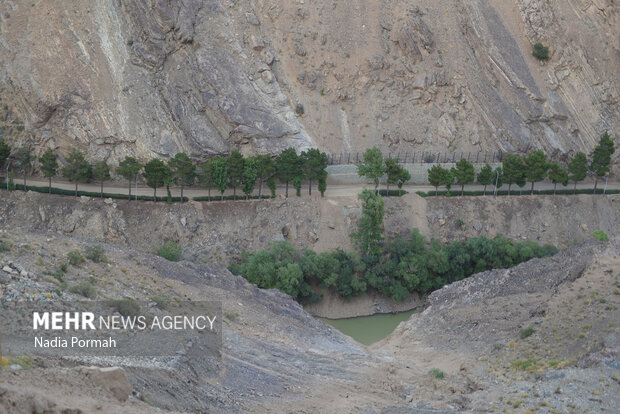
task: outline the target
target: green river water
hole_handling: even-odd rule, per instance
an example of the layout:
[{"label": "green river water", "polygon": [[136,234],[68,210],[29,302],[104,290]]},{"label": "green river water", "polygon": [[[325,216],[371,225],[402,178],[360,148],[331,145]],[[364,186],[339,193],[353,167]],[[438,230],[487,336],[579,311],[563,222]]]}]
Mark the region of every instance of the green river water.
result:
[{"label": "green river water", "polygon": [[407,320],[417,310],[410,311],[391,314],[377,314],[369,316],[341,319],[326,319],[322,318],[322,320],[360,343],[367,345],[377,342],[383,339],[393,332],[400,322]]}]

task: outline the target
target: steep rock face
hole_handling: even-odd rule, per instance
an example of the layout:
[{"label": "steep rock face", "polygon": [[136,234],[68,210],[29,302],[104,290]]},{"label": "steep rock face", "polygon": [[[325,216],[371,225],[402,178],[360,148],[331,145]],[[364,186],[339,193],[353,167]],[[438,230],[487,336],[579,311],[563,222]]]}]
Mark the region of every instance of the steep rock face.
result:
[{"label": "steep rock face", "polygon": [[[604,130],[618,136],[620,120],[618,111],[620,47],[618,36],[618,10],[611,0],[513,0],[507,4],[488,0],[396,1],[307,2],[202,0],[111,1],[102,3],[10,0],[0,4],[0,94],[3,132],[20,145],[30,140],[37,146],[59,148],[63,155],[76,146],[99,158],[117,160],[131,154],[143,158],[185,151],[198,158],[239,147],[245,152],[273,152],[290,145],[300,149],[316,145],[330,152],[356,152],[377,144],[386,152],[423,150],[446,151],[526,150],[538,147],[556,155],[591,150]],[[550,61],[541,63],[531,56],[532,44],[539,41],[550,47]],[[292,109],[302,104],[305,114],[299,118]]]}]

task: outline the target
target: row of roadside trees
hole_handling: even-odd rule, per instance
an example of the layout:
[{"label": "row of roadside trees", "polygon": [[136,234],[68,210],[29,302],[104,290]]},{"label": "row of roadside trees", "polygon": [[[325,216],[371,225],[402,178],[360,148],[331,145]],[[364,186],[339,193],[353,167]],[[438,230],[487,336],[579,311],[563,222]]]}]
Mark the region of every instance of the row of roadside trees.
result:
[{"label": "row of roadside trees", "polygon": [[474,184],[475,181],[484,187],[485,195],[487,186],[492,185],[499,188],[508,183],[508,195],[510,195],[513,183],[523,188],[527,182],[531,184],[530,193],[534,194],[534,184],[548,178],[554,185],[554,195],[557,188],[557,184],[568,185],[569,180],[574,183],[574,192],[576,192],[576,184],[586,178],[589,170],[595,177],[594,193],[596,193],[598,178],[606,176],[610,172],[611,156],[615,151],[614,144],[606,131],[592,153],[590,163],[585,154],[579,152],[575,154],[567,165],[563,166],[556,161],[550,162],[542,150],[535,151],[523,157],[514,154],[506,156],[501,166],[494,169],[487,163],[476,176],[474,166],[468,160],[462,159],[456,163],[455,167],[450,169],[435,165],[428,171],[428,182],[435,187],[437,195],[439,186],[445,186],[449,192],[453,184],[461,185],[461,195],[463,195],[465,185]]},{"label": "row of roadside trees", "polygon": [[[23,174],[25,187],[27,174],[34,168],[34,163],[38,161],[41,172],[48,180],[50,194],[52,187],[52,179],[59,174],[75,184],[75,195],[78,196],[78,184],[93,181],[100,183],[102,198],[104,182],[111,180],[113,171],[128,181],[128,193],[131,200],[131,188],[141,175],[149,187],[153,188],[153,199],[157,201],[157,189],[166,186],[170,198],[170,186],[174,184],[180,186],[182,201],[184,188],[197,183],[208,190],[208,196],[211,200],[211,188],[219,191],[222,199],[225,191],[229,188],[233,190],[233,199],[237,198],[237,189],[241,190],[248,199],[259,185],[259,198],[263,198],[263,191],[265,184],[269,188],[272,197],[275,197],[276,179],[285,184],[285,194],[288,198],[289,182],[295,188],[297,195],[301,195],[302,182],[307,181],[309,195],[314,184],[318,184],[318,189],[322,196],[326,190],[327,166],[328,159],[326,154],[316,149],[310,149],[298,155],[293,148],[284,149],[276,158],[269,155],[260,155],[245,157],[236,149],[227,156],[217,156],[197,164],[186,153],[178,153],[167,162],[157,159],[152,159],[144,164],[132,157],[124,158],[115,169],[110,167],[105,160],[89,163],[80,151],[74,150],[67,156],[63,167],[59,166],[59,156],[50,149],[37,159],[26,146],[16,150],[11,158],[14,160],[13,167]],[[11,148],[0,138],[0,168],[4,166],[11,153]]]}]

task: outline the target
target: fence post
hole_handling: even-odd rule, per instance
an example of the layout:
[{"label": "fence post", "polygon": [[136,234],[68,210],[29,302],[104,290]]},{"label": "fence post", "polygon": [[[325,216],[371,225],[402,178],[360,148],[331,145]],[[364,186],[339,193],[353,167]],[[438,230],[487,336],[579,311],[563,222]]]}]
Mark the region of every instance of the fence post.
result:
[{"label": "fence post", "polygon": [[348,152],[347,164],[350,164],[350,158],[351,154],[349,153]]},{"label": "fence post", "polygon": [[357,152],[356,155],[356,162],[359,163],[359,152]]},{"label": "fence post", "polygon": [[476,157],[476,163],[478,163],[479,155],[480,155],[480,151],[478,151]]},{"label": "fence post", "polygon": [[402,163],[406,164],[408,156],[408,152],[406,152],[405,155],[404,162]]},{"label": "fence post", "polygon": [[415,154],[416,154],[414,150],[412,157],[412,159],[411,163],[414,164],[415,162]]},{"label": "fence post", "polygon": [[339,158],[339,165],[343,164],[342,163],[342,153],[340,153]]}]

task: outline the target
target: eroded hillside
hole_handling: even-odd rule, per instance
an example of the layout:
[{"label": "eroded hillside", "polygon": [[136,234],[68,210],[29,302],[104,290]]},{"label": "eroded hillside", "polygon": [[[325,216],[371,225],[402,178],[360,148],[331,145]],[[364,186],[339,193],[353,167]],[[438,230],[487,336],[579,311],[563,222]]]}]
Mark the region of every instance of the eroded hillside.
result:
[{"label": "eroded hillside", "polygon": [[[245,152],[274,152],[288,145],[303,148],[316,145],[329,152],[356,151],[378,144],[387,152],[414,150],[521,151],[538,146],[550,152],[590,151],[604,129],[618,136],[618,72],[620,45],[618,38],[618,7],[612,0],[410,1],[406,0],[341,2],[249,0],[136,1],[83,2],[6,0],[0,4],[0,94],[3,132],[19,144],[31,138],[39,151],[46,147],[59,148],[62,155],[77,146],[95,157],[117,161],[128,154],[144,158],[184,151],[198,157],[239,147]],[[532,44],[539,41],[550,47],[550,61],[541,63],[531,56]]]}]

